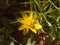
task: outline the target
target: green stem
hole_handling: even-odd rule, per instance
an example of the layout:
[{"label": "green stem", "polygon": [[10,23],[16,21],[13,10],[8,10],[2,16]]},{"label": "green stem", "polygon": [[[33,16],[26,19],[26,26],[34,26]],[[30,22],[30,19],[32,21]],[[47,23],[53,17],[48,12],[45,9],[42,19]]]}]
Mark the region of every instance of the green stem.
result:
[{"label": "green stem", "polygon": [[47,0],[58,10],[60,9],[56,6],[55,6],[54,2],[53,4],[50,0]]},{"label": "green stem", "polygon": [[33,1],[31,0],[30,1],[30,10],[31,12],[33,7],[31,2]]},{"label": "green stem", "polygon": [[42,9],[39,3],[37,2],[39,1],[34,0],[34,2],[37,6],[39,11],[42,11]]},{"label": "green stem", "polygon": [[49,26],[53,26],[52,25],[47,19],[45,15],[46,14],[40,13],[42,15]]}]

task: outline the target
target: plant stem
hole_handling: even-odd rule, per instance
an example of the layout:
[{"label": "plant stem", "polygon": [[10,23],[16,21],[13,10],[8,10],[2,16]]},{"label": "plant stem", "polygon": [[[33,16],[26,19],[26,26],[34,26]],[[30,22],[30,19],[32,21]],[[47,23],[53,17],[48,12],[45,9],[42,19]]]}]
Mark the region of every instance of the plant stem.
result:
[{"label": "plant stem", "polygon": [[50,0],[47,0],[58,10],[60,9],[56,6],[55,6],[54,2],[53,4]]}]

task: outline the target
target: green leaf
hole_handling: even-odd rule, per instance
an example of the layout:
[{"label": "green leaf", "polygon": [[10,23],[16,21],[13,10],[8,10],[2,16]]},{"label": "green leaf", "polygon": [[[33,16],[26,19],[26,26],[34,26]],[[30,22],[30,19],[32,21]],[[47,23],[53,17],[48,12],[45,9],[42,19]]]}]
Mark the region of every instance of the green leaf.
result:
[{"label": "green leaf", "polygon": [[34,0],[34,2],[37,6],[39,11],[42,11],[41,3],[40,5],[37,0]]},{"label": "green leaf", "polygon": [[12,41],[11,40],[10,45],[15,45],[14,41]]},{"label": "green leaf", "polygon": [[37,45],[35,41],[33,41],[32,43],[31,38],[29,38],[26,45]]},{"label": "green leaf", "polygon": [[31,45],[31,38],[29,38],[26,45]]},{"label": "green leaf", "polygon": [[50,31],[49,35],[52,37],[56,37],[56,31],[54,26],[50,26],[49,29],[50,27]]}]

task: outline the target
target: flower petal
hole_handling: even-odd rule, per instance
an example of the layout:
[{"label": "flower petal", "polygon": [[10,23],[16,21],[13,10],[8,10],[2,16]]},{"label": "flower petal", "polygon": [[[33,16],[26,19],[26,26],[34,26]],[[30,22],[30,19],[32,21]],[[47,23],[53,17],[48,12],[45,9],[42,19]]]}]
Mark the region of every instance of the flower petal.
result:
[{"label": "flower petal", "polygon": [[42,25],[41,25],[37,23],[34,24],[35,29],[42,29]]},{"label": "flower petal", "polygon": [[37,33],[37,30],[32,28],[30,28],[32,32]]},{"label": "flower petal", "polygon": [[29,31],[28,27],[27,29],[25,29],[23,30],[23,34],[26,35]]},{"label": "flower petal", "polygon": [[29,16],[25,13],[24,12],[22,16],[25,21],[28,17]]},{"label": "flower petal", "polygon": [[18,30],[23,30],[25,27],[23,25],[19,27]]},{"label": "flower petal", "polygon": [[29,14],[29,18],[32,19],[33,18],[33,14],[32,10]]}]

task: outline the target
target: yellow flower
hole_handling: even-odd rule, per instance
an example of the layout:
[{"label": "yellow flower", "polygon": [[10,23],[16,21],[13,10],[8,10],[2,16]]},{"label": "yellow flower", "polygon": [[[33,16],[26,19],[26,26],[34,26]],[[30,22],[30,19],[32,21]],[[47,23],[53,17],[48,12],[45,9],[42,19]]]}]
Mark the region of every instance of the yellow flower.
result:
[{"label": "yellow flower", "polygon": [[27,16],[27,14],[22,15],[22,18],[18,18],[17,21],[18,22],[22,24],[23,25],[19,27],[18,30],[23,30],[23,34],[26,35],[29,31],[30,30],[35,33],[37,33],[38,28],[39,29],[42,29],[42,26],[41,25],[37,23],[37,18],[33,18],[33,12],[30,12]]}]

